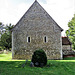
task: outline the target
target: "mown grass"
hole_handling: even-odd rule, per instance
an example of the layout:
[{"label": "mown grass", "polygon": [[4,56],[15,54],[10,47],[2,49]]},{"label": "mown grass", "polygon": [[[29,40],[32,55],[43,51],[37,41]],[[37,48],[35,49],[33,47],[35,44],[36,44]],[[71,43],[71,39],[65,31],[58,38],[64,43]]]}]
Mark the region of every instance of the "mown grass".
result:
[{"label": "mown grass", "polygon": [[[25,62],[25,60],[21,60],[23,61],[19,60],[20,61],[15,60],[12,61],[11,57],[11,53],[8,54],[0,54],[0,75],[75,75],[75,60],[48,60],[48,61],[47,66],[43,67],[44,68],[36,67],[30,67],[30,61],[28,61],[26,65],[25,65],[23,69],[23,65]],[[50,64],[50,68],[48,65],[48,64]]]},{"label": "mown grass", "polygon": [[67,57],[65,58],[63,59],[65,60],[75,60],[75,57]]},{"label": "mown grass", "polygon": [[75,62],[65,62],[61,61],[63,62],[57,61],[53,60],[55,61],[49,60],[48,63],[50,63],[50,67],[46,66],[42,68],[38,67],[30,67],[30,62],[29,60],[23,69],[22,65],[26,62],[24,61],[0,61],[0,75],[75,75]]},{"label": "mown grass", "polygon": [[7,61],[5,60],[9,61],[7,60],[12,60],[12,55],[10,51],[8,54],[2,53],[4,54],[0,54],[0,61]]},{"label": "mown grass", "polygon": [[13,53],[10,52],[6,53],[0,54],[0,61],[25,61],[23,60],[13,60],[12,58],[12,54]]}]

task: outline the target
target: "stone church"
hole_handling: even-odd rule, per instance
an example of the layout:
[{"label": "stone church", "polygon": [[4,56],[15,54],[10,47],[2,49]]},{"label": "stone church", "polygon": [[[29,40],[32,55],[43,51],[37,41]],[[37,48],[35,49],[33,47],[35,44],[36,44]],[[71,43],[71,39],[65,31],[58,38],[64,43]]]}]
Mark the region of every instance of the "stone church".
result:
[{"label": "stone church", "polygon": [[60,59],[64,58],[62,56],[62,40],[61,33],[63,30],[52,18],[44,9],[38,2],[39,1],[35,0],[34,2],[28,10],[22,17],[14,27],[12,30],[12,58],[15,59],[31,59],[32,57],[33,52],[38,49],[42,49],[44,50],[46,54],[48,59]]}]

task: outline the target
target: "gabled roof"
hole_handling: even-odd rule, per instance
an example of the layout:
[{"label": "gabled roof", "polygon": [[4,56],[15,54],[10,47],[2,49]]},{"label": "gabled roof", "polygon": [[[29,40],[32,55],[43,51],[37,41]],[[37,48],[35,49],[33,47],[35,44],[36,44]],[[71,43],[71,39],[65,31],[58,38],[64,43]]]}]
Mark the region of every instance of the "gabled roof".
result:
[{"label": "gabled roof", "polygon": [[62,45],[71,45],[72,44],[69,39],[68,37],[62,37]]},{"label": "gabled roof", "polygon": [[38,0],[35,0],[35,1],[27,11],[18,22],[11,31],[13,31],[15,28],[23,18],[24,17],[25,17],[28,12],[32,9],[34,8],[32,7],[36,7],[37,10],[39,10],[37,8],[41,8],[46,14],[48,17],[49,18],[57,25],[60,30],[60,31],[64,31],[63,30],[52,18],[44,9],[37,1]]}]

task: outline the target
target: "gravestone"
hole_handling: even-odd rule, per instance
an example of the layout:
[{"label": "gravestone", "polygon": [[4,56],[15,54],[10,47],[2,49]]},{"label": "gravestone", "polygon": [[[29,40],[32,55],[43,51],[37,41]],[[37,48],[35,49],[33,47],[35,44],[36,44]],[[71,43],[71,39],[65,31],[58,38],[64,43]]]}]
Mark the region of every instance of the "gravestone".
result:
[{"label": "gravestone", "polygon": [[34,63],[32,61],[30,64],[30,67],[34,67]]}]

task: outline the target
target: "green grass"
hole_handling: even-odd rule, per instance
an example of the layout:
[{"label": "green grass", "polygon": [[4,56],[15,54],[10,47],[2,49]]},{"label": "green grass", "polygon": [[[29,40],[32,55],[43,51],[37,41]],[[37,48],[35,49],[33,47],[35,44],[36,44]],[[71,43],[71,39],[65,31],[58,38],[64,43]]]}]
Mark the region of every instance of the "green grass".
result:
[{"label": "green grass", "polygon": [[50,67],[45,66],[45,67],[42,68],[38,67],[30,67],[30,61],[28,61],[24,68],[22,66],[25,62],[25,60],[20,61],[22,60],[16,61],[18,60],[12,60],[11,57],[11,53],[7,53],[9,54],[0,54],[0,75],[75,75],[75,60],[71,60],[68,58],[70,60],[48,60],[48,63],[46,64],[50,64]]},{"label": "green grass", "polygon": [[24,61],[22,60],[12,60],[12,53],[10,51],[8,54],[2,53],[4,54],[0,54],[0,61]]},{"label": "green grass", "polygon": [[65,58],[63,59],[65,60],[75,60],[75,57],[67,57]]},{"label": "green grass", "polygon": [[29,66],[30,62],[29,60],[28,62],[24,68],[22,66],[23,63],[24,65],[25,61],[1,61],[0,64],[0,75],[75,75],[75,62],[68,62],[64,61],[66,62],[60,61],[62,62],[58,61],[54,61],[56,60],[52,61],[48,61],[49,64],[50,62],[50,67],[45,67],[41,68],[37,67],[39,68],[35,67],[31,67]]},{"label": "green grass", "polygon": [[0,55],[0,61],[5,61],[12,60],[11,56],[12,57],[11,51],[10,53],[6,54],[5,53],[1,54]]}]

